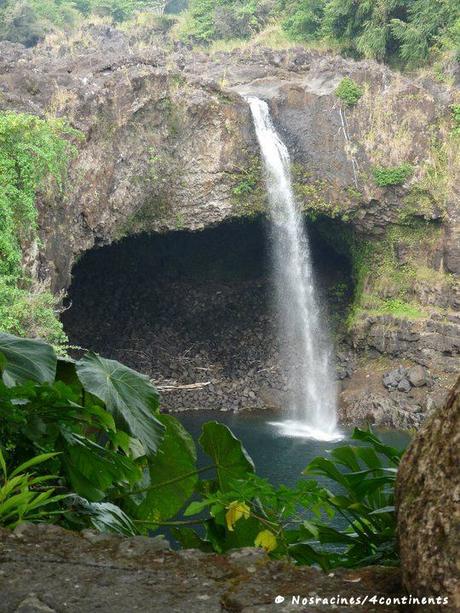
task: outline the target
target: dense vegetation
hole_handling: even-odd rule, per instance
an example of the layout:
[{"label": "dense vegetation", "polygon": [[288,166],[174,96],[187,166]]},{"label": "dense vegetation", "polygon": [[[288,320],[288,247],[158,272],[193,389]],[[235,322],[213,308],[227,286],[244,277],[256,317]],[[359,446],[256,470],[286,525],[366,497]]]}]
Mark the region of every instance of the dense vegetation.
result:
[{"label": "dense vegetation", "polygon": [[68,139],[80,137],[78,133],[61,120],[44,120],[32,115],[3,112],[0,116],[0,318],[2,330],[9,332],[44,337],[57,344],[64,340],[64,334],[54,312],[56,302],[51,294],[36,287],[31,289],[31,280],[24,274],[22,266],[22,251],[27,245],[31,246],[37,239],[37,210],[36,203],[37,193],[59,193],[64,184],[68,161],[76,152],[75,146]]},{"label": "dense vegetation", "polygon": [[90,16],[107,18],[116,23],[122,22],[132,17],[136,11],[150,10],[161,13],[168,6],[180,7],[181,3],[164,0],[4,0],[0,2],[0,39],[21,43],[32,47],[48,33],[57,30],[70,29],[80,24],[82,20]]},{"label": "dense vegetation", "polygon": [[[214,421],[204,424],[199,442],[210,463],[199,467],[195,443],[176,418],[159,412],[159,394],[146,377],[114,361],[88,353],[77,362],[58,358],[52,347],[40,341],[24,339],[0,332],[0,525],[14,527],[23,520],[53,522],[72,528],[86,527],[126,534],[142,534],[171,526],[178,541],[185,546],[223,552],[231,548],[255,545],[263,547],[275,557],[288,556],[302,564],[319,564],[323,569],[376,563],[397,564],[394,542],[395,523],[393,501],[393,488],[400,452],[381,443],[370,431],[355,430],[353,438],[365,444],[335,448],[329,458],[316,458],[305,468],[304,477],[294,488],[276,487],[256,475],[254,465],[244,448],[227,427]],[[333,481],[341,493],[333,493],[311,477],[318,475]],[[334,514],[341,514],[346,526],[340,531],[329,525]]]},{"label": "dense vegetation", "polygon": [[354,56],[372,58],[380,60],[396,59],[408,64],[418,64],[427,60],[432,51],[456,47],[457,53],[459,49],[460,8],[455,0],[442,0],[438,2],[431,0],[380,0],[352,2],[348,0],[287,0],[283,3],[290,16],[284,21],[283,26],[290,35],[299,40],[326,40],[336,42],[342,50]]},{"label": "dense vegetation", "polygon": [[378,60],[393,61],[410,66],[424,64],[433,54],[453,51],[458,54],[460,50],[460,7],[456,0],[358,0],[264,0],[260,3],[249,0],[191,0],[183,28],[183,36],[191,40],[208,43],[216,39],[248,38],[259,31],[269,23],[278,22],[291,40],[314,44],[323,43],[355,57],[374,58]]},{"label": "dense vegetation", "polygon": [[0,0],[0,38],[33,46],[51,31],[73,29],[89,18],[105,18],[116,24],[132,19],[137,13],[147,12],[159,15],[166,13],[177,13],[184,9],[177,32],[180,38],[194,43],[206,45],[219,40],[247,40],[263,30],[275,27],[282,30],[286,39],[312,45],[326,46],[357,58],[372,58],[410,67],[419,66],[437,57],[446,55],[460,57],[460,4],[455,0],[187,0]]},{"label": "dense vegetation", "polygon": [[363,88],[356,83],[349,77],[345,77],[338,86],[335,91],[336,96],[344,102],[347,106],[351,107],[355,105],[363,95]]}]

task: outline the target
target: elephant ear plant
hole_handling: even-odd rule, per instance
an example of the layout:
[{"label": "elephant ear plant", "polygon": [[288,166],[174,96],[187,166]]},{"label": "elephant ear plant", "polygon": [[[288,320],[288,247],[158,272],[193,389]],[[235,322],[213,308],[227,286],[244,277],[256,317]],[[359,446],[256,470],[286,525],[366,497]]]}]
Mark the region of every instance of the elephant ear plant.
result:
[{"label": "elephant ear plant", "polygon": [[[198,444],[207,460],[198,464],[196,443],[175,417],[160,413],[158,393],[147,377],[115,361],[88,352],[77,361],[57,357],[52,347],[41,341],[19,338],[0,332],[0,526],[13,527],[22,521],[51,521],[76,530],[87,527],[124,534],[153,534],[168,525],[179,545],[220,552],[247,546],[261,546],[274,558],[288,557],[300,564],[315,564],[326,570],[339,566],[398,563],[394,545],[395,524],[392,489],[401,452],[383,444],[372,432],[356,429],[352,437],[358,444],[335,448],[327,458],[319,457],[311,462],[295,487],[275,486],[256,474],[254,464],[242,444],[225,425],[215,422],[204,423]],[[332,483],[330,491],[325,485],[325,479]]]},{"label": "elephant ear plant", "polygon": [[[79,361],[59,359],[51,346],[37,340],[23,339],[0,332],[0,367],[2,378],[0,385],[0,439],[8,465],[15,467],[35,456],[45,453],[54,453],[39,465],[42,473],[48,476],[57,475],[55,482],[62,492],[77,494],[62,504],[62,521],[68,526],[101,525],[98,515],[104,514],[104,527],[111,528],[108,517],[113,516],[115,531],[119,531],[121,509],[103,505],[110,502],[111,497],[142,479],[149,457],[156,453],[164,435],[164,426],[158,418],[159,400],[157,392],[146,377],[116,362],[88,353]],[[132,523],[125,518],[122,531],[136,533]]]}]

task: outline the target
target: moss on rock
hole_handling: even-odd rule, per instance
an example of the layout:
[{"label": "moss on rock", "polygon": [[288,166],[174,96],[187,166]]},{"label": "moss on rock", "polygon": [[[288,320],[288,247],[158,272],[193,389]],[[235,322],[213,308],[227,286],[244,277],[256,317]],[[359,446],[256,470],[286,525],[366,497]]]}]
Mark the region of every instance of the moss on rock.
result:
[{"label": "moss on rock", "polygon": [[261,161],[258,156],[250,156],[245,167],[237,169],[229,174],[231,183],[231,192],[235,216],[252,218],[266,211],[266,192],[263,180],[263,174]]}]

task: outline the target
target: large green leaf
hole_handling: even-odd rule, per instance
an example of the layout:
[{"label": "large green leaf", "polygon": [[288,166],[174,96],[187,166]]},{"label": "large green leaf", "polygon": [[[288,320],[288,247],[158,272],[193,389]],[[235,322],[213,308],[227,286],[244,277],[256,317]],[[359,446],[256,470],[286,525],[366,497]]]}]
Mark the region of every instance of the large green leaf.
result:
[{"label": "large green leaf", "polygon": [[244,479],[248,473],[254,473],[255,469],[254,464],[251,458],[244,448],[241,442],[236,438],[228,427],[217,422],[207,422],[203,426],[199,442],[203,449],[213,460],[216,466],[219,488],[223,492],[227,491],[232,488],[230,481],[237,479]]},{"label": "large green leaf", "polygon": [[[248,519],[240,519],[235,526],[233,531],[224,528],[223,534],[223,538],[220,538],[220,545],[221,551],[228,551],[232,549],[239,549],[243,547],[253,547],[255,544],[255,539],[259,532],[264,529],[264,527],[259,520],[253,517],[249,517]],[[214,538],[216,538],[219,523],[218,521],[208,520],[206,533],[209,539],[212,533],[211,526],[214,526]]]},{"label": "large green leaf", "polygon": [[386,456],[393,464],[398,464],[402,455],[402,451],[390,446],[386,445],[381,441],[373,434],[371,430],[362,430],[358,428],[355,428],[352,435],[352,439],[359,440],[364,442],[371,443],[374,448],[377,452],[382,454]]},{"label": "large green leaf", "polygon": [[96,502],[90,502],[78,496],[73,496],[71,500],[72,507],[81,515],[87,515],[90,522],[95,528],[101,532],[110,532],[132,536],[138,533],[131,519],[117,506],[111,503],[105,502],[100,503]]},{"label": "large green leaf", "polygon": [[359,471],[361,467],[357,459],[354,448],[350,446],[342,446],[344,447],[339,447],[332,450],[331,455],[336,461],[338,463],[353,471]]},{"label": "large green leaf", "polygon": [[0,369],[4,383],[10,387],[22,384],[28,381],[32,381],[40,383],[49,382],[53,382],[55,377],[57,360],[54,350],[51,346],[39,340],[21,338],[8,334],[0,332]]},{"label": "large green leaf", "polygon": [[[16,475],[24,472],[30,468],[39,464],[43,463],[56,456],[59,455],[56,451],[51,453],[48,453],[35,456],[18,466],[8,475],[10,479]],[[1,459],[0,464],[1,466]]]},{"label": "large green leaf", "polygon": [[164,437],[156,455],[149,460],[149,489],[146,494],[145,499],[138,508],[138,518],[165,520],[175,515],[191,496],[194,490],[198,478],[196,470],[196,451],[193,439],[176,418],[169,415],[159,415],[158,418],[166,428]]},{"label": "large green leaf", "polygon": [[172,534],[177,541],[181,544],[184,549],[198,549],[205,552],[212,552],[213,548],[212,543],[200,537],[193,529],[186,527],[173,527],[171,530]]},{"label": "large green leaf", "polygon": [[89,353],[76,363],[77,374],[85,390],[91,393],[104,402],[108,411],[121,418],[128,426],[133,436],[139,439],[150,452],[155,453],[163,437],[164,427],[154,414],[158,410],[159,404],[158,393],[147,377],[115,361],[103,358],[93,353]]},{"label": "large green leaf", "polygon": [[56,380],[64,382],[67,385],[75,388],[81,390],[82,388],[81,383],[77,377],[76,368],[76,360],[75,360],[67,356],[65,357],[58,357],[57,360],[56,376]]},{"label": "large green leaf", "polygon": [[63,455],[63,462],[73,487],[78,494],[93,500],[102,500],[103,492],[115,484],[136,482],[140,477],[140,470],[130,458],[105,448],[87,438],[65,429],[61,428],[62,435],[66,443]]},{"label": "large green leaf", "polygon": [[305,565],[311,565],[318,564],[324,571],[328,571],[331,567],[331,560],[337,557],[335,554],[325,554],[317,552],[309,543],[300,542],[289,546],[289,554],[297,563]]},{"label": "large green leaf", "polygon": [[320,456],[313,459],[309,464],[302,472],[303,475],[325,476],[342,485],[344,488],[349,489],[349,484],[344,474],[340,472],[334,462],[326,458]]}]

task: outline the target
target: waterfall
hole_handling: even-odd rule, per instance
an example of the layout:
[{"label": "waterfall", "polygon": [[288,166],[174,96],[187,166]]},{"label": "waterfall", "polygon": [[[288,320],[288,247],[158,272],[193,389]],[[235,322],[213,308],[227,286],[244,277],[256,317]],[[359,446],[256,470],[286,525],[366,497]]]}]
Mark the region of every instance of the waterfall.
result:
[{"label": "waterfall", "polygon": [[321,316],[312,268],[309,242],[301,214],[296,204],[292,187],[289,152],[277,133],[271,119],[268,105],[257,97],[247,96],[251,111],[264,165],[271,223],[271,246],[275,295],[275,306],[278,318],[281,364],[289,387],[289,420],[280,423],[284,433],[293,436],[303,436],[326,440],[337,438],[336,411],[337,393],[333,367],[333,349]]}]

